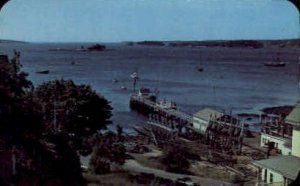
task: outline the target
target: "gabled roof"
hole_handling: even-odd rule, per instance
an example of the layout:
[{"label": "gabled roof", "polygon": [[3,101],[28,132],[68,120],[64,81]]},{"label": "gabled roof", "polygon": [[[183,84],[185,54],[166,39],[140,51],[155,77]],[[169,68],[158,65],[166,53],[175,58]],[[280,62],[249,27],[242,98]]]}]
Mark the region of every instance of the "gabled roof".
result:
[{"label": "gabled roof", "polygon": [[295,180],[300,170],[300,158],[295,156],[278,156],[274,158],[273,158],[256,161],[253,164],[262,168],[266,168],[282,175],[290,179]]},{"label": "gabled roof", "polygon": [[222,116],[223,115],[222,113],[212,109],[208,108],[203,108],[205,109],[201,110],[193,115],[193,116],[204,120],[209,121],[210,117],[214,118],[218,118]]},{"label": "gabled roof", "polygon": [[285,119],[285,122],[291,124],[291,125],[300,126],[300,102],[297,102],[297,103],[294,108]]}]

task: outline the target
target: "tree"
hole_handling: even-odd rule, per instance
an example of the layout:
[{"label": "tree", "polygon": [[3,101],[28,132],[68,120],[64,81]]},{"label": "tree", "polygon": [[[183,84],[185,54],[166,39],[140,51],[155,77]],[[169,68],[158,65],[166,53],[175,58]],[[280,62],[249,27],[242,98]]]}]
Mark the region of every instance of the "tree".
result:
[{"label": "tree", "polygon": [[[42,182],[36,185],[46,185],[54,180],[59,184],[51,184],[54,185],[84,185],[80,170],[80,163],[76,152],[69,145],[66,136],[52,135],[45,135],[40,131],[46,131],[42,129],[43,115],[36,111],[40,105],[34,97],[32,92],[33,88],[32,83],[26,79],[27,74],[20,71],[21,65],[19,61],[20,53],[15,51],[15,57],[9,62],[7,55],[0,55],[0,141],[5,143],[0,146],[8,151],[12,151],[16,158],[17,170],[16,180],[20,182],[32,177]],[[7,157],[8,161],[13,157]],[[16,185],[22,185],[22,183],[16,183]],[[30,184],[33,184],[32,179]]]},{"label": "tree", "polygon": [[[17,158],[17,174],[15,177],[18,182],[19,183],[15,185],[22,185],[23,182],[29,179],[29,183],[23,185],[80,185],[85,185],[81,172],[80,162],[76,152],[70,146],[65,136],[59,135],[55,135],[51,136],[47,136],[47,138],[41,138],[38,140],[32,140],[27,143],[23,145],[16,145],[14,149],[14,153]],[[31,183],[34,179],[37,183],[35,184]]]},{"label": "tree", "polygon": [[90,137],[101,129],[105,129],[107,125],[111,123],[110,119],[112,109],[108,102],[105,98],[100,96],[87,85],[75,85],[72,80],[65,80],[55,80],[46,82],[36,88],[33,94],[36,103],[38,103],[37,110],[43,117],[43,122],[46,134],[62,133],[72,138],[72,142],[79,150],[82,146],[82,143],[85,139]]},{"label": "tree", "polygon": [[178,146],[171,147],[171,148],[167,153],[162,160],[162,163],[166,165],[167,165],[167,169],[168,171],[177,172],[182,172],[190,167],[190,164],[188,160],[188,150],[187,148],[183,146],[177,145]]},{"label": "tree", "polygon": [[94,149],[90,162],[90,166],[92,171],[96,174],[103,174],[108,173],[112,170],[110,168],[112,164],[121,165],[125,163],[126,155],[126,150],[123,144],[119,140],[119,136],[111,132],[109,132],[105,134],[97,137],[97,142]]},{"label": "tree", "polygon": [[7,55],[1,55],[0,72],[0,137],[8,144],[12,143],[12,141],[20,141],[21,135],[29,135],[29,132],[32,132],[31,127],[37,130],[39,127],[39,120],[37,116],[32,110],[29,101],[31,100],[26,100],[28,94],[33,88],[32,84],[27,78],[27,74],[20,70],[21,66],[19,60],[20,56],[20,52],[14,51],[15,55],[10,62]]},{"label": "tree", "polygon": [[5,6],[3,5],[9,1],[10,0],[2,0],[0,3],[0,11],[2,7],[3,6]]}]

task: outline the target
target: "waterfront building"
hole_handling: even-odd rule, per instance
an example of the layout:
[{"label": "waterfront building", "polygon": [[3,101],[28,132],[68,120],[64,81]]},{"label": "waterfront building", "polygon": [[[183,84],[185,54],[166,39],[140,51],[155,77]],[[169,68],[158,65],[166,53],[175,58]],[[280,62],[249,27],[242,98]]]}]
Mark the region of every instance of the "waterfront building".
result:
[{"label": "waterfront building", "polygon": [[276,117],[278,118],[275,118],[270,121],[266,121],[262,124],[261,131],[261,135],[260,146],[266,148],[269,152],[270,153],[274,154],[291,155],[292,150],[291,146],[292,136],[293,126],[288,122],[287,122],[280,117]]},{"label": "waterfront building", "polygon": [[222,116],[223,115],[222,113],[212,109],[208,108],[203,108],[205,109],[201,110],[193,115],[193,120],[192,118],[193,124],[193,128],[195,129],[202,134],[206,134],[205,133],[209,125],[211,120],[216,120]]},{"label": "waterfront building", "polygon": [[[267,159],[256,161],[254,163],[258,168],[258,185],[265,185],[265,184],[286,186],[293,182],[297,177],[299,173],[300,169],[300,102],[298,102],[293,109],[285,119],[283,122],[287,125],[282,126],[292,126],[292,134],[288,133],[291,140],[290,150],[289,155],[282,155]],[[273,142],[275,143],[274,139],[278,140],[281,137],[276,138],[270,132],[269,139],[270,139],[269,144]],[[279,148],[279,142],[276,147]],[[287,152],[282,151],[282,154]]]}]

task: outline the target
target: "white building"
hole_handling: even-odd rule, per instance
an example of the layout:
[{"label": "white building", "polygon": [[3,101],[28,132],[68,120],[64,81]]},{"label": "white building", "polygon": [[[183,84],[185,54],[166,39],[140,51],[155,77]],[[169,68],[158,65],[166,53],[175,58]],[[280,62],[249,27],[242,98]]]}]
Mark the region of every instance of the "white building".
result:
[{"label": "white building", "polygon": [[277,185],[286,186],[290,184],[291,182],[295,180],[300,170],[300,158],[295,156],[278,156],[273,158],[257,161],[253,164],[259,167],[258,175],[259,177],[259,185],[263,185],[267,184],[272,185]]},{"label": "white building", "polygon": [[277,118],[276,119],[268,122],[263,123],[261,129],[261,141],[260,146],[266,148],[274,154],[291,155],[292,150],[291,143],[292,139],[293,125],[289,122],[284,121],[283,119]]},{"label": "white building", "polygon": [[286,117],[285,122],[293,126],[292,135],[292,145],[290,155],[279,156],[272,158],[253,162],[258,168],[258,181],[259,185],[263,185],[267,184],[272,185],[280,185],[284,186],[288,185],[297,178],[300,171],[300,102],[298,102],[290,114]]},{"label": "white building", "polygon": [[201,134],[205,134],[205,133],[210,121],[213,120],[215,120],[221,117],[223,114],[215,110],[208,108],[204,108],[206,109],[201,110],[193,115],[193,128],[200,132]]},{"label": "white building", "polygon": [[275,149],[277,153],[284,155],[291,155],[291,152],[292,150],[290,146],[291,142],[291,139],[286,137],[277,136],[265,133],[261,133],[261,142],[260,146],[263,147],[268,148],[268,145],[272,143],[273,143],[274,149]]}]

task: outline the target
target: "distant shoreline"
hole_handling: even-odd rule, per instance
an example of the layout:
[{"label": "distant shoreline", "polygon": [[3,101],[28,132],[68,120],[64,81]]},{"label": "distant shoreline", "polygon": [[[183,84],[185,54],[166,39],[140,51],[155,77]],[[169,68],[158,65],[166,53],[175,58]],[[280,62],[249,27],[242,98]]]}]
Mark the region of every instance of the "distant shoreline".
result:
[{"label": "distant shoreline", "polygon": [[23,43],[24,44],[29,42],[24,41],[10,40],[8,40],[0,39],[0,43]]},{"label": "distant shoreline", "polygon": [[[300,47],[300,39],[297,38],[293,39],[248,39],[226,40],[172,40],[150,40],[130,41],[108,42],[98,42],[103,43],[124,43],[129,46],[137,45],[146,46],[164,46],[181,47],[185,46],[192,47],[245,47],[252,48],[275,47]],[[55,42],[51,41],[35,42],[20,41],[16,40],[4,39],[0,39],[0,43],[55,43],[95,43],[95,41],[77,42],[79,41],[59,41]]]},{"label": "distant shoreline", "polygon": [[131,42],[133,41],[124,42],[129,46],[139,45],[148,46],[161,46],[182,47],[237,47],[254,48],[275,47],[299,47],[300,45],[300,39],[293,39],[271,40],[250,40],[244,39],[246,40],[217,40],[197,41],[198,40],[192,41],[162,41],[150,40]]}]

